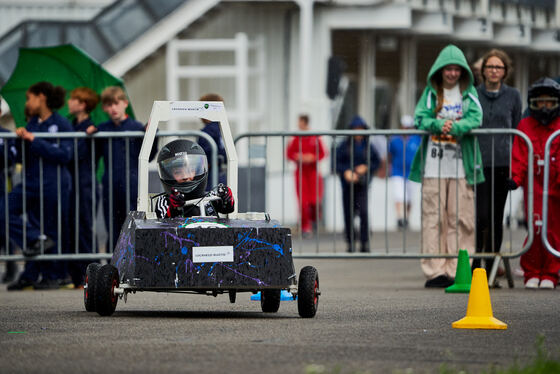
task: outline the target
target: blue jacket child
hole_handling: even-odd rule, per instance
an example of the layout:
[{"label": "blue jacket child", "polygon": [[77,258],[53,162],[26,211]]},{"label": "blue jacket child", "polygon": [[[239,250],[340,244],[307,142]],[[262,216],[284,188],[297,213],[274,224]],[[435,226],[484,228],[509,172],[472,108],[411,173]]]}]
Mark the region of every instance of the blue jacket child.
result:
[{"label": "blue jacket child", "polygon": [[[368,189],[370,181],[380,164],[380,159],[378,154],[373,145],[366,136],[349,137],[339,144],[336,150],[336,171],[340,178],[342,189],[344,219],[345,225],[345,236],[348,247],[348,252],[353,252],[355,248],[351,245],[353,237],[353,223],[356,212],[359,212],[360,222],[360,239],[362,252],[369,252],[369,245],[368,196]],[[369,128],[364,120],[358,116],[354,116],[348,128],[357,130]]]},{"label": "blue jacket child", "polygon": [[[0,137],[0,200],[3,200],[6,189],[6,173],[9,167],[13,165],[17,154],[16,149],[15,143],[15,139],[11,138],[4,138]],[[6,133],[10,133],[10,131],[4,128],[0,128],[0,132]],[[4,214],[3,209],[0,214]],[[2,244],[0,242],[0,247]]]},{"label": "blue jacket child", "polygon": [[[7,182],[9,182],[10,176],[10,168],[13,164],[17,155],[15,143],[15,139],[11,138],[4,138],[0,137],[0,215],[5,216],[7,207],[5,206],[6,194],[9,191],[7,187]],[[1,282],[5,283],[13,281],[16,275],[17,267],[15,261],[6,261],[6,270]],[[9,248],[3,253],[8,254],[13,254],[13,245],[7,241],[7,235],[3,238],[0,238],[0,248]],[[0,127],[0,133],[10,133],[10,131]]]},{"label": "blue jacket child", "polygon": [[[93,225],[99,200],[97,184],[95,177],[96,168],[95,159],[92,155],[92,150],[94,143],[93,138],[78,138],[77,147],[74,158],[69,167],[73,179],[72,186],[73,191],[69,211],[69,235],[71,242],[68,251],[72,253],[78,252],[83,253],[97,252],[97,246],[94,247],[94,238]],[[89,133],[95,131],[94,124],[90,117],[90,113],[94,110],[99,101],[99,95],[89,87],[78,87],[71,91],[68,101],[68,112],[75,117],[72,123],[74,131]],[[86,268],[90,261],[68,261],[68,271],[76,288],[83,284]]]},{"label": "blue jacket child", "polygon": [[212,173],[210,172],[212,165],[212,161],[213,159],[211,145],[205,138],[201,137],[198,138],[198,144],[202,147],[208,157],[210,177],[206,189],[208,191],[216,185],[220,183],[225,184],[227,178],[226,174],[223,170],[227,160],[225,148],[221,135],[220,125],[219,122],[208,122],[201,131],[210,135],[217,145],[218,157],[217,165],[218,167],[218,183],[212,180]]},{"label": "blue jacket child", "polygon": [[[18,162],[23,162],[25,173],[25,186],[21,184],[15,187],[8,197],[9,215],[10,239],[22,248],[24,256],[34,256],[40,254],[43,247],[44,253],[54,253],[59,242],[58,227],[62,228],[62,238],[67,237],[65,231],[68,212],[68,198],[70,191],[71,178],[67,166],[73,155],[73,143],[72,139],[56,138],[36,138],[33,133],[49,133],[53,134],[73,131],[69,121],[54,111],[63,106],[65,91],[61,86],[55,87],[47,82],[40,82],[31,86],[27,92],[26,110],[30,118],[27,126],[18,128],[15,133],[23,140],[15,142],[17,146]],[[8,290],[22,289],[32,285],[36,288],[58,288],[57,280],[62,274],[56,261],[27,261],[23,272],[16,283],[8,286]],[[24,187],[27,218],[27,222],[22,221]],[[4,234],[4,215],[0,219],[0,233]],[[40,284],[34,284],[41,273],[42,279]],[[68,243],[60,242],[62,248]],[[43,225],[43,232],[41,232],[41,220]]]},{"label": "blue jacket child", "polygon": [[[105,168],[102,180],[104,216],[108,234],[108,250],[112,250],[117,242],[121,228],[130,210],[136,210],[138,183],[138,159],[142,143],[142,137],[123,138],[119,137],[108,139],[96,139],[96,158],[103,157]],[[125,111],[128,106],[128,100],[125,93],[120,87],[113,86],[105,89],[101,95],[103,109],[111,119],[98,125],[98,132],[113,132],[144,131],[143,124],[127,116]],[[127,157],[129,161],[127,173]],[[128,202],[127,198],[127,185],[128,187]],[[128,140],[128,153],[126,146]]]}]

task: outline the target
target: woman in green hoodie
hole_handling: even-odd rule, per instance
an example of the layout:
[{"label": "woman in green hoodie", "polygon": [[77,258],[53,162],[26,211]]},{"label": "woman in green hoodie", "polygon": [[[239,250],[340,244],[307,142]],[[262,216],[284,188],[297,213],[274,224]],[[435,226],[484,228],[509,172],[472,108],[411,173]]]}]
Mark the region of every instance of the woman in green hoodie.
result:
[{"label": "woman in green hoodie", "polygon": [[458,249],[466,249],[472,254],[475,248],[474,195],[473,185],[484,181],[479,147],[474,137],[468,133],[481,125],[482,113],[472,73],[462,51],[454,45],[449,45],[441,51],[429,72],[426,87],[416,107],[415,114],[415,125],[418,129],[427,131],[430,135],[423,136],[422,146],[418,150],[412,165],[410,176],[411,180],[423,183],[422,192],[422,249],[425,254],[453,254],[454,258],[426,258],[421,261],[422,269],[427,278],[425,287],[447,287],[453,284],[456,271]]}]

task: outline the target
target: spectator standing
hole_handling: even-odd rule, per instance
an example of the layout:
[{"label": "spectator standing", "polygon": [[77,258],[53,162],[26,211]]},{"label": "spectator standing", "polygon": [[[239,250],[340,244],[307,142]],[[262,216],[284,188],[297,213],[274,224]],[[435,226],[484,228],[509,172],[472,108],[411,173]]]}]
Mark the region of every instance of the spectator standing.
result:
[{"label": "spectator standing", "polygon": [[[201,146],[206,153],[209,165],[209,172],[210,178],[206,187],[207,192],[219,183],[225,184],[227,177],[226,173],[227,159],[226,151],[224,145],[219,122],[215,122],[204,119],[202,119],[204,126],[201,131],[211,136],[217,146],[218,156],[217,164],[218,170],[218,182],[213,180],[212,179],[212,170],[211,170],[213,158],[211,145],[205,138],[201,137],[197,138],[197,143]],[[218,101],[223,102],[223,98],[217,94],[210,93],[200,97],[199,101]]]},{"label": "spectator standing", "polygon": [[410,176],[411,180],[423,183],[422,194],[423,203],[422,220],[422,248],[424,253],[433,254],[450,254],[455,258],[427,258],[421,260],[422,269],[427,279],[424,287],[447,287],[453,284],[456,271],[458,248],[467,249],[472,255],[475,246],[474,197],[473,185],[484,181],[480,152],[473,136],[468,133],[481,125],[482,113],[476,90],[473,85],[473,76],[462,51],[454,45],[448,45],[441,51],[428,74],[426,87],[416,107],[415,114],[415,124],[418,129],[427,131],[431,134],[424,137],[413,161]]},{"label": "spectator standing", "polygon": [[[77,244],[80,253],[92,253],[97,252],[97,248],[92,248],[94,211],[92,204],[94,195],[97,191],[95,177],[91,174],[95,172],[95,164],[92,168],[92,139],[82,138],[77,141],[77,157],[69,168],[73,178],[72,188],[77,190],[72,195],[70,206],[70,217],[69,221],[71,244],[68,252],[74,252]],[[99,95],[93,90],[87,87],[79,87],[71,91],[68,101],[68,109],[70,114],[74,116],[72,124],[75,132],[87,132],[88,128],[94,125],[89,114],[94,110],[99,101]],[[82,286],[87,265],[91,261],[69,261],[68,268],[74,287]],[[79,236],[76,238],[76,224],[78,229]],[[91,128],[90,132],[95,129]]]},{"label": "spectator standing", "polygon": [[[530,161],[534,164],[533,175],[533,209],[535,238],[529,250],[521,256],[520,263],[524,274],[525,288],[531,288],[554,289],[558,281],[558,273],[560,269],[560,260],[548,251],[540,239],[540,227],[536,222],[542,220],[543,184],[543,165],[539,162],[544,159],[545,145],[551,134],[560,129],[560,84],[549,78],[540,78],[529,89],[528,95],[529,107],[529,117],[523,118],[518,125],[518,129],[530,138],[533,148],[534,159]],[[560,152],[560,142],[557,138],[552,144],[551,151],[550,164],[550,179],[548,199],[548,237],[552,247],[559,248],[560,243],[559,221],[551,218],[560,210],[560,168],[558,156]],[[508,182],[508,188],[513,190],[520,186],[524,187],[525,212],[527,209],[528,152],[526,143],[517,136],[514,140],[512,155],[512,177]]]},{"label": "spectator standing", "polygon": [[[0,210],[0,215],[5,216],[5,209],[7,208],[5,204],[6,193],[9,192],[9,181],[11,173],[10,170],[16,158],[16,148],[14,139],[0,138],[0,206],[5,207]],[[2,278],[2,283],[9,283],[13,281],[17,274],[17,266],[15,261],[6,261],[6,270]],[[0,248],[5,248],[5,250],[5,254],[10,254],[12,251],[12,244],[6,242],[5,237],[0,240]],[[11,131],[0,127],[0,132],[4,133],[8,133]],[[6,248],[6,243],[9,247]]]},{"label": "spectator standing", "polygon": [[[112,236],[112,243],[110,239],[110,234],[107,243],[107,250],[112,250],[117,242],[121,227],[128,215],[127,204],[127,183],[129,188],[128,195],[128,209],[136,211],[138,174],[138,158],[142,143],[142,138],[122,138],[117,137],[109,139],[96,139],[96,157],[98,158],[102,156],[104,160],[105,170],[102,180],[104,217],[107,230]],[[102,107],[111,119],[98,125],[97,132],[113,132],[144,131],[144,127],[141,123],[130,118],[125,112],[129,102],[123,89],[117,86],[106,87],[101,96]],[[126,141],[130,142],[126,153]],[[97,131],[90,127],[89,133]],[[108,157],[111,150],[112,157]],[[112,185],[109,181],[112,176]],[[127,168],[127,157],[128,159],[128,171]],[[112,193],[112,202],[110,199]]]},{"label": "spectator standing", "polygon": [[[408,218],[410,214],[412,191],[412,181],[408,180],[413,159],[420,144],[422,138],[418,135],[399,135],[390,137],[389,148],[388,154],[391,167],[390,175],[391,189],[393,194],[397,216],[397,223],[399,228],[406,228],[408,225]],[[410,129],[414,127],[414,118],[408,114],[401,117],[401,129]]]},{"label": "spectator standing", "polygon": [[[73,131],[67,119],[58,114],[56,110],[64,105],[65,91],[61,86],[55,87],[49,82],[38,82],[30,87],[26,94],[27,100],[25,106],[29,119],[27,126],[18,128],[15,133],[23,140],[16,142],[19,163],[25,156],[25,171],[26,185],[25,194],[27,211],[23,211],[23,184],[16,186],[8,196],[10,237],[23,251],[24,256],[31,257],[40,254],[43,248],[45,254],[55,253],[58,241],[63,248],[67,245],[65,228],[67,227],[68,205],[68,197],[70,193],[71,177],[67,167],[73,155],[73,144],[71,139],[41,138],[34,137],[36,133],[56,133]],[[32,286],[36,289],[58,289],[58,280],[63,274],[60,261],[27,261],[23,272],[16,281],[8,286],[8,290],[20,290]],[[4,237],[4,215],[0,219],[0,237]],[[58,237],[58,222],[62,226],[62,238]],[[22,244],[25,225],[26,247]],[[22,216],[26,212],[27,220],[23,221]],[[43,232],[41,232],[41,218],[43,222]],[[61,217],[57,216],[60,205]],[[38,176],[42,174],[42,179]]]},{"label": "spectator standing", "polygon": [[[295,177],[296,185],[296,193],[298,198],[301,221],[301,229],[304,236],[310,236],[321,212],[321,203],[323,195],[323,180],[318,168],[318,162],[326,156],[324,145],[320,137],[316,136],[299,136],[293,138],[290,142],[287,148],[287,158],[296,163]],[[309,131],[309,119],[308,115],[301,114],[298,120],[298,128],[302,131]]]},{"label": "spectator standing", "polygon": [[[347,252],[354,252],[353,242],[354,234],[354,219],[357,212],[360,220],[360,232],[361,252],[369,252],[368,190],[370,182],[374,175],[380,164],[380,159],[376,150],[368,137],[361,135],[347,137],[336,149],[336,171],[339,175],[342,187],[342,193],[345,230],[345,237],[347,244]],[[370,128],[360,116],[355,116],[350,123],[349,128],[355,130],[364,130]]]},{"label": "spectator standing", "polygon": [[[507,182],[510,175],[509,167],[512,144],[511,136],[502,134],[495,136],[479,136],[478,140],[481,151],[485,181],[477,186],[476,197],[476,252],[499,252],[501,247],[503,235],[503,219],[505,204],[508,193]],[[511,59],[505,52],[498,49],[492,49],[482,57],[482,70],[483,83],[477,87],[478,96],[483,110],[483,119],[481,129],[515,129],[520,120],[522,107],[520,94],[518,90],[504,83],[512,71]],[[485,263],[488,276],[493,265],[493,259],[487,259]],[[473,262],[473,268],[480,267],[481,260],[476,258]]]}]

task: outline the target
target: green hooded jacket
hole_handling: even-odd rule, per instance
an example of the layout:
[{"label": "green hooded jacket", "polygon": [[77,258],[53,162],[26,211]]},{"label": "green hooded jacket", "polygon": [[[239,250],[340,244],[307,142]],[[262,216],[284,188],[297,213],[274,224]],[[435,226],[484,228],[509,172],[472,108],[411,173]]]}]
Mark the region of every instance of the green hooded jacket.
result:
[{"label": "green hooded jacket", "polygon": [[[471,130],[481,126],[482,120],[482,110],[476,89],[473,84],[474,79],[465,57],[461,50],[453,45],[448,45],[441,51],[429,72],[427,79],[427,85],[415,109],[415,125],[417,129],[427,131],[432,134],[441,134],[445,119],[437,119],[435,109],[437,105],[437,97],[436,84],[434,77],[438,71],[447,65],[454,64],[463,68],[468,74],[462,74],[459,82],[463,100],[462,105],[463,117],[454,123],[450,134],[457,138],[461,146],[463,164],[467,183],[473,185],[484,181],[480,151],[475,136],[468,134]],[[412,163],[409,179],[418,182],[422,182],[429,136],[425,135]]]}]

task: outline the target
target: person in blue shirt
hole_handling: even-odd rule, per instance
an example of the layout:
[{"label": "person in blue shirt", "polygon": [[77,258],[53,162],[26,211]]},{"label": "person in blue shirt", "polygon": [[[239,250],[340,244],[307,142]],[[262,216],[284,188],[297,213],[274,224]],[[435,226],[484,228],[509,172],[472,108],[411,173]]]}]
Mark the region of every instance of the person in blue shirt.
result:
[{"label": "person in blue shirt", "polygon": [[[34,135],[40,133],[49,133],[53,134],[72,131],[72,127],[68,120],[55,111],[64,105],[65,90],[48,82],[38,82],[30,87],[26,93],[27,100],[25,106],[29,119],[27,126],[17,128],[16,133],[21,140],[16,142],[18,162],[23,162],[25,177],[25,192],[23,184],[17,185],[8,197],[10,239],[22,249],[24,255],[30,257],[43,253],[48,254],[57,252],[58,243],[62,248],[66,247],[65,238],[66,219],[68,214],[68,198],[70,191],[71,177],[67,167],[73,155],[73,143],[72,139],[56,138],[39,138]],[[36,289],[47,289],[58,288],[58,280],[61,274],[60,265],[57,261],[27,261],[23,272],[16,281],[8,286],[8,290],[20,290],[32,286]],[[4,237],[5,218],[0,216],[0,237]],[[63,230],[59,239],[58,233],[59,223]],[[26,210],[24,212],[23,199],[24,191],[25,195]],[[28,216],[26,222],[21,218],[24,213]],[[57,216],[59,207],[61,215]],[[42,279],[37,283],[40,274]]]},{"label": "person in blue shirt", "polygon": [[[16,151],[15,140],[13,139],[4,138],[0,137],[0,206],[5,206],[4,202],[6,197],[6,194],[9,190],[8,185],[11,173],[10,170],[14,162],[16,155]],[[2,283],[9,283],[13,281],[17,274],[17,264],[13,261],[6,261],[6,270],[2,278]],[[0,240],[0,248],[4,248],[8,245],[8,250],[5,251],[6,254],[13,253],[13,249],[11,243],[6,243],[5,237]],[[11,131],[0,127],[0,132],[4,133],[8,133]],[[0,210],[0,215],[5,216],[5,208]]]},{"label": "person in blue shirt", "polygon": [[[399,228],[406,228],[408,225],[408,218],[410,214],[412,191],[411,186],[413,182],[408,179],[412,162],[422,139],[419,135],[397,135],[391,137],[388,151],[391,168],[390,176],[391,188],[393,194],[397,216],[397,223]],[[410,129],[414,127],[414,119],[409,115],[404,115],[401,119],[401,129]]]},{"label": "person in blue shirt", "polygon": [[[201,137],[197,138],[197,143],[201,146],[207,156],[209,168],[209,175],[210,177],[206,187],[206,191],[210,191],[213,187],[219,183],[226,184],[227,175],[226,177],[227,156],[221,133],[219,122],[214,122],[203,119],[204,127],[201,131],[210,135],[215,142],[217,146],[218,159],[217,163],[218,169],[218,183],[212,179],[212,172],[211,170],[213,157],[210,143],[205,138]],[[223,102],[223,99],[219,94],[207,94],[200,97],[199,101],[219,101]]]},{"label": "person in blue shirt", "polygon": [[[130,211],[136,210],[138,183],[138,158],[142,143],[142,138],[116,138],[96,139],[96,158],[103,157],[105,170],[102,178],[103,202],[103,209],[106,228],[108,233],[107,250],[112,251],[117,243],[121,227]],[[145,131],[143,124],[129,117],[126,112],[129,102],[123,89],[117,86],[112,86],[104,89],[101,95],[102,108],[109,116],[110,120],[99,124],[97,129],[90,127],[87,132],[91,134],[96,131],[103,132]],[[127,205],[127,185],[128,187],[128,208]],[[125,149],[128,141],[128,153]],[[128,157],[128,173],[126,158]]]},{"label": "person in blue shirt", "polygon": [[[339,175],[342,187],[343,206],[345,229],[345,236],[348,247],[347,252],[353,252],[352,237],[354,234],[353,224],[355,214],[358,213],[360,220],[360,232],[361,252],[369,252],[368,192],[369,184],[380,164],[380,158],[375,148],[368,137],[360,135],[346,138],[336,149],[336,171]],[[349,125],[350,129],[361,130],[370,128],[360,116],[355,116]]]},{"label": "person in blue shirt", "polygon": [[[70,172],[73,178],[72,188],[74,191],[70,205],[69,232],[71,243],[67,251],[74,254],[77,246],[79,253],[88,253],[97,252],[97,248],[92,248],[94,214],[95,210],[92,205],[94,194],[98,202],[95,175],[95,165],[92,165],[92,139],[82,138],[77,140],[77,152],[73,161],[69,166]],[[71,91],[68,101],[68,112],[74,117],[72,124],[75,132],[86,132],[90,126],[95,126],[89,114],[96,108],[99,101],[99,95],[89,87],[78,87]],[[89,261],[68,261],[68,271],[75,288],[83,285],[85,272]],[[78,228],[78,236],[75,235]]]}]

